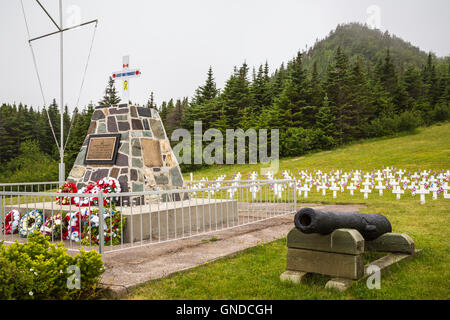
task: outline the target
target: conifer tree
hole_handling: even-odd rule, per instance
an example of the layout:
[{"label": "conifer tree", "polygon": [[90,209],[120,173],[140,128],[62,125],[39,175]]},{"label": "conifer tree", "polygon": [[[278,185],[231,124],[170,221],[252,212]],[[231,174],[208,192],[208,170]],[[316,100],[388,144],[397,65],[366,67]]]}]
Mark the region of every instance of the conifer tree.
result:
[{"label": "conifer tree", "polygon": [[[307,104],[306,99],[308,85],[307,83],[306,74],[302,64],[302,53],[298,52],[297,56],[292,62],[290,66],[290,72],[288,80],[286,80],[283,90],[275,103],[278,104],[284,115],[284,117],[287,122],[288,126],[299,127],[309,127],[312,125],[311,121],[314,117],[314,113]],[[310,115],[313,113],[312,118]]]},{"label": "conifer tree", "polygon": [[332,111],[332,110],[329,105],[329,101],[327,96],[326,94],[323,100],[323,104],[319,109],[316,115],[316,119],[317,127],[323,131],[325,135],[331,137],[335,136],[335,122],[336,120]]},{"label": "conifer tree", "polygon": [[193,99],[193,103],[196,104],[201,104],[205,102],[215,98],[216,97],[218,93],[218,89],[216,88],[216,84],[213,75],[213,71],[211,65],[208,70],[207,77],[207,79],[204,85],[199,87],[196,89],[196,93]]},{"label": "conifer tree", "polygon": [[351,125],[350,121],[351,117],[352,107],[350,103],[350,79],[348,69],[348,58],[342,51],[340,47],[338,47],[333,62],[328,69],[326,83],[326,87],[327,95],[333,108],[333,113],[336,119],[336,131],[339,143],[342,144],[351,137],[350,130],[351,132]]},{"label": "conifer tree", "polygon": [[112,105],[118,104],[121,100],[114,85],[115,83],[114,79],[110,76],[108,82],[108,84],[105,90],[105,93],[102,99],[98,102],[100,106],[101,105],[107,106]]},{"label": "conifer tree", "polygon": [[148,109],[149,108],[156,108],[156,105],[154,101],[154,93],[155,92],[151,91],[150,96],[148,100],[146,105]]},{"label": "conifer tree", "polygon": [[250,84],[248,80],[248,67],[245,62],[239,69],[235,68],[235,72],[226,83],[225,87],[221,96],[227,124],[231,128],[235,128],[240,126],[244,110],[252,105],[252,101],[250,93]]}]

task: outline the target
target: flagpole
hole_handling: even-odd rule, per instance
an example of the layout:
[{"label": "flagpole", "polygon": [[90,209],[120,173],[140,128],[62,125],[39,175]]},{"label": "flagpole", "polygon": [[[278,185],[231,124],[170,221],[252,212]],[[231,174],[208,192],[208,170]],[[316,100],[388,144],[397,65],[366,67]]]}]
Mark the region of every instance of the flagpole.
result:
[{"label": "flagpole", "polygon": [[[63,74],[64,69],[63,50],[63,32],[60,32],[60,111],[60,154],[59,177],[59,185],[63,185],[65,181],[65,177],[64,154],[64,138],[63,134],[64,130],[63,125],[64,125],[64,121],[63,117],[64,113],[64,87],[63,83],[64,79]],[[61,30],[63,30],[63,19],[62,0],[59,0],[60,27]]]}]

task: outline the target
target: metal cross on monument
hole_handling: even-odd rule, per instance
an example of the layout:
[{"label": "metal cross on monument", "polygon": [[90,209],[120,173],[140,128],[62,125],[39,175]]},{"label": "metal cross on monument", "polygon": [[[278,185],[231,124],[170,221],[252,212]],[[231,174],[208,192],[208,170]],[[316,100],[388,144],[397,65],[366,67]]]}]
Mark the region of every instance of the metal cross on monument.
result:
[{"label": "metal cross on monument", "polygon": [[130,69],[129,66],[129,56],[124,56],[123,59],[123,69],[120,71],[115,72],[111,75],[114,80],[118,79],[123,80],[122,87],[122,99],[123,103],[128,103],[130,100],[130,96],[129,92],[130,90],[129,79],[132,78],[138,77],[142,74],[141,73],[140,69]]}]

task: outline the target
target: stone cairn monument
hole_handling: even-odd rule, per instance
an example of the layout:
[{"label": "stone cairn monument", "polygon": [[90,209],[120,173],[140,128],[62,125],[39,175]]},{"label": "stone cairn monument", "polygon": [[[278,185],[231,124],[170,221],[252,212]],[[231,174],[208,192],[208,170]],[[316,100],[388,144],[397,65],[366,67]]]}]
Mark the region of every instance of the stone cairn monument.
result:
[{"label": "stone cairn monument", "polygon": [[[88,132],[74,165],[69,174],[67,181],[76,184],[79,189],[102,178],[109,177],[118,179],[122,192],[136,192],[156,190],[181,189],[184,183],[178,162],[174,155],[158,112],[154,109],[126,104],[103,106],[96,107],[92,117]],[[174,192],[175,201],[183,200],[183,196]]]},{"label": "stone cairn monument", "polygon": [[[121,192],[136,192],[164,190],[171,190],[166,193],[130,197],[126,196],[121,197],[120,209],[122,214],[128,221],[124,230],[124,242],[129,243],[156,238],[161,239],[175,238],[180,235],[195,232],[209,231],[214,227],[234,224],[238,218],[237,200],[202,198],[193,200],[187,192],[175,192],[184,188],[184,182],[177,159],[174,155],[158,112],[154,109],[126,104],[108,106],[99,106],[95,108],[87,135],[68,178],[68,182],[74,183],[79,189],[106,177],[116,178],[120,182]],[[37,206],[46,210],[51,207],[51,203],[42,203]],[[163,211],[160,207],[160,202],[165,202]],[[133,211],[133,205],[137,205],[141,208]]]}]

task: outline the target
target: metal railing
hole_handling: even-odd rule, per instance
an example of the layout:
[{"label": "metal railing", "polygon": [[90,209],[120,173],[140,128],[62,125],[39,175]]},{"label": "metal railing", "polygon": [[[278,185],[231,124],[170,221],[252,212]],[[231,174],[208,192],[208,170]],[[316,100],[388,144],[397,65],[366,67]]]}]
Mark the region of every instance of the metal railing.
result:
[{"label": "metal railing", "polygon": [[0,183],[0,191],[19,192],[44,192],[53,190],[57,190],[59,187],[59,182],[57,181],[54,181],[50,182],[32,182],[10,183]]},{"label": "metal railing", "polygon": [[[236,181],[209,181],[207,186],[200,188],[189,188],[139,192],[83,194],[73,193],[0,191],[0,215],[3,226],[0,239],[7,243],[18,241],[25,241],[33,230],[46,234],[51,242],[63,242],[69,251],[76,251],[83,247],[89,250],[96,250],[101,253],[113,252],[212,233],[270,219],[279,216],[296,212],[297,187],[294,180],[248,180]],[[14,230],[14,217],[21,217]]]}]

